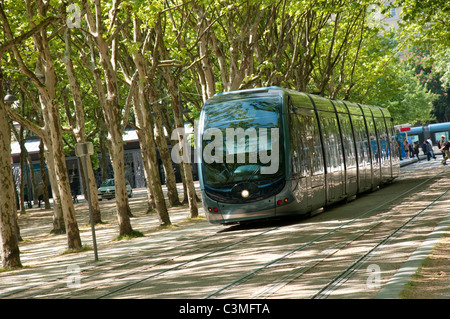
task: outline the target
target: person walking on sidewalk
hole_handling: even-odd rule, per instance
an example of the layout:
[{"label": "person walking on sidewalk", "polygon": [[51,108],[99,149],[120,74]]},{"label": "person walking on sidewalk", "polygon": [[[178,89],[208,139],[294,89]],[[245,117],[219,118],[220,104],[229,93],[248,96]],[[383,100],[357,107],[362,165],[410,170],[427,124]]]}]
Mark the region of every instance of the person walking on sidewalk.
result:
[{"label": "person walking on sidewalk", "polygon": [[450,146],[450,141],[446,141],[444,144],[444,146],[440,149],[445,155],[444,159],[440,162],[444,165],[447,165],[446,161],[450,158],[450,150],[449,152]]},{"label": "person walking on sidewalk", "polygon": [[427,160],[430,161],[431,155],[430,151],[431,147],[429,143],[428,144],[426,140],[425,139],[422,145],[422,147],[423,153],[427,156]]},{"label": "person walking on sidewalk", "polygon": [[435,160],[436,158],[436,157],[433,150],[433,144],[431,138],[429,138],[425,141],[429,144],[430,147],[429,147],[431,158],[432,156]]},{"label": "person walking on sidewalk", "polygon": [[[445,139],[445,135],[442,135],[441,138],[442,139],[437,142],[439,150],[440,149],[444,146],[444,145],[446,141]],[[446,156],[444,152],[442,152],[443,159],[444,157],[445,159],[445,155]]]},{"label": "person walking on sidewalk", "polygon": [[414,143],[414,154],[417,158],[419,162],[420,161],[419,154],[419,143],[420,142],[416,141]]}]

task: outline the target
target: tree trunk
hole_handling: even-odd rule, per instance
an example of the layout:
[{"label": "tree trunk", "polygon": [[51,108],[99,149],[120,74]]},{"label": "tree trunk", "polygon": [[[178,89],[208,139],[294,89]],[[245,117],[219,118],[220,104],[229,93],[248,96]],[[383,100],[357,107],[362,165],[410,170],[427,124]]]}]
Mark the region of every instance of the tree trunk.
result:
[{"label": "tree trunk", "polygon": [[112,164],[114,172],[115,190],[115,194],[117,213],[119,228],[119,236],[122,236],[131,234],[132,230],[130,219],[128,213],[128,199],[125,184],[124,158],[123,141],[121,131],[112,131],[113,127],[109,128],[111,133],[110,139],[111,143],[110,148],[110,152]]},{"label": "tree trunk", "polygon": [[[20,259],[20,252],[18,244],[18,239],[15,226],[15,213],[16,201],[14,193],[14,185],[12,176],[11,155],[11,134],[7,116],[6,107],[2,101],[0,101],[0,187],[1,191],[0,202],[0,236],[2,263],[2,268],[13,268],[22,267]],[[4,94],[2,88],[3,82],[0,77],[0,95],[3,99]]]},{"label": "tree trunk", "polygon": [[61,205],[64,217],[65,224],[68,243],[68,248],[75,250],[80,249],[82,245],[75,213],[66,165],[66,159],[62,143],[62,131],[60,123],[59,113],[57,105],[49,102],[49,111],[48,109],[49,117],[49,123],[47,123],[50,128],[50,137],[54,150],[55,175],[57,182],[57,187],[59,191],[61,201]]},{"label": "tree trunk", "polygon": [[[155,113],[156,142],[158,146],[159,154],[165,170],[165,180],[168,194],[167,194],[169,202],[172,207],[181,205],[177,189],[176,182],[173,165],[166,137],[164,133],[163,123],[161,111],[154,103],[153,105],[153,109]],[[153,96],[149,101],[156,101],[155,97],[151,94],[148,95]]]},{"label": "tree trunk", "polygon": [[[158,215],[161,226],[171,225],[170,219],[162,188],[156,149],[154,129],[154,119],[151,115],[151,107],[147,100],[153,102],[157,99],[149,92],[145,89],[145,85],[153,85],[149,82],[154,80],[155,68],[155,63],[148,71],[148,66],[144,57],[140,51],[136,51],[132,54],[134,63],[137,69],[138,81],[137,79],[138,88],[135,92],[135,114],[141,130],[140,135],[144,140],[140,147],[144,146],[144,162],[147,161],[147,181],[151,195],[155,205],[155,209]],[[140,31],[140,21],[137,19],[133,19],[134,31],[133,42],[138,42],[142,41],[142,35]],[[177,201],[173,195],[174,188],[172,183],[168,196],[169,201],[172,205],[176,205]],[[155,41],[156,43],[163,38],[157,38]],[[160,24],[159,18],[155,24]],[[160,156],[162,156],[160,149]]]},{"label": "tree trunk", "polygon": [[136,118],[138,118],[143,132],[140,133],[144,140],[140,144],[144,146],[142,150],[146,156],[144,156],[148,162],[148,174],[150,175],[147,181],[150,187],[150,191],[153,196],[153,198],[155,205],[154,209],[155,209],[158,215],[161,226],[166,226],[171,224],[164,197],[161,186],[161,182],[159,174],[159,166],[157,160],[155,141],[153,131],[153,122],[150,116],[149,109],[145,106],[144,95],[142,89],[142,83],[138,84],[140,88],[135,100]]},{"label": "tree trunk", "polygon": [[[192,167],[190,162],[191,158],[189,156],[188,161],[183,160],[179,165],[183,165],[184,173],[188,194],[188,199],[190,210],[190,217],[194,218],[198,217],[198,209],[192,171]],[[182,112],[181,113],[180,98],[178,92],[178,87],[176,86],[175,81],[172,76],[168,75],[166,78],[168,82],[169,94],[171,95],[172,99],[174,116],[177,129],[184,129],[184,124]],[[186,152],[190,154],[189,150],[185,149],[184,140],[187,136],[178,135],[179,141],[179,145],[181,146],[182,158],[185,158]],[[170,73],[170,70],[166,71]]]},{"label": "tree trunk", "polygon": [[[167,83],[168,91],[172,99],[172,104],[177,132],[180,130],[184,130],[184,125],[183,116],[181,110],[179,91],[178,86],[174,77],[171,73],[171,69],[167,67],[164,67],[161,72]],[[193,180],[192,169],[190,161],[191,159],[189,156],[188,161],[184,160],[180,163],[184,169],[184,175],[188,192],[188,199],[191,218],[196,218],[198,215],[198,208],[196,198],[195,188]],[[187,155],[190,154],[190,150],[186,150],[184,140],[187,136],[182,136],[178,134],[178,139],[183,159],[187,159]],[[167,49],[164,45],[163,41],[159,41],[159,49],[162,59],[167,59],[168,54]],[[158,35],[161,39],[163,39],[161,25],[157,24],[155,28]],[[215,89],[215,84],[210,83],[209,89],[211,94]],[[212,71],[212,69],[207,71]]]},{"label": "tree trunk", "polygon": [[[68,77],[74,103],[75,111],[74,135],[77,143],[84,143],[87,141],[85,124],[84,112],[79,82],[78,82],[75,76],[73,65],[71,60],[70,37],[69,29],[68,31],[67,28],[64,35],[66,47],[65,54],[63,59]],[[89,189],[90,192],[89,197],[92,205],[93,221],[95,223],[102,223],[98,195],[97,187],[95,177],[90,156],[87,156],[86,161]],[[85,189],[85,195],[86,193],[86,187]]]},{"label": "tree trunk", "polygon": [[44,144],[42,140],[42,138],[40,144],[39,149],[40,167],[41,177],[43,188],[43,200],[45,204],[45,209],[50,209],[49,195],[48,188],[47,180],[47,176],[45,168],[45,167]]},{"label": "tree trunk", "polygon": [[90,42],[91,50],[96,46],[100,58],[99,62],[101,66],[106,84],[106,97],[100,80],[100,71],[95,64],[95,59],[92,59],[93,69],[99,96],[101,97],[101,103],[109,134],[108,138],[110,142],[110,156],[114,171],[115,189],[115,194],[119,226],[119,236],[129,235],[132,233],[132,229],[128,213],[130,211],[125,183],[124,159],[123,136],[124,123],[127,119],[122,119],[122,109],[119,102],[119,93],[115,62],[112,58],[113,54],[110,51],[110,44],[104,38],[102,21],[100,21],[101,17],[101,1],[95,0],[94,3],[96,14],[93,14],[91,5],[87,0],[82,0],[82,6],[86,13],[86,21],[91,34],[86,38]]},{"label": "tree trunk", "polygon": [[51,185],[52,194],[53,200],[53,228],[51,232],[53,234],[62,234],[66,233],[66,231],[61,201],[58,185],[58,182],[56,178],[55,172],[53,168],[55,164],[54,165],[54,160],[53,149],[50,142],[44,142],[45,149],[48,167],[49,178]]}]

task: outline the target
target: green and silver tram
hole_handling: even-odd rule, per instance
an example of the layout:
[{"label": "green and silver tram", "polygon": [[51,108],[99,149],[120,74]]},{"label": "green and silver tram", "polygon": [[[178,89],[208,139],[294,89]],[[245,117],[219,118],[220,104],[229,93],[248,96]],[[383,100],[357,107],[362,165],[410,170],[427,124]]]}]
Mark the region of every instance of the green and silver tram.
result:
[{"label": "green and silver tram", "polygon": [[197,158],[203,205],[209,222],[224,224],[296,214],[307,214],[314,210],[354,196],[360,193],[377,189],[381,185],[393,181],[399,174],[399,152],[395,138],[392,120],[387,110],[377,107],[327,99],[317,96],[277,87],[268,87],[215,94],[205,103],[200,116],[197,139]]}]

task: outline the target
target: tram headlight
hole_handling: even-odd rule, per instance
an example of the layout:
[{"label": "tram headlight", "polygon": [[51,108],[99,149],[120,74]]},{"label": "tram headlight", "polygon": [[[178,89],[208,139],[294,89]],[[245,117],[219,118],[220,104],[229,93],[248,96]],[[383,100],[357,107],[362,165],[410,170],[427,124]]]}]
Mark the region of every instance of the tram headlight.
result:
[{"label": "tram headlight", "polygon": [[248,190],[244,190],[241,192],[241,196],[244,198],[247,198],[250,194]]}]

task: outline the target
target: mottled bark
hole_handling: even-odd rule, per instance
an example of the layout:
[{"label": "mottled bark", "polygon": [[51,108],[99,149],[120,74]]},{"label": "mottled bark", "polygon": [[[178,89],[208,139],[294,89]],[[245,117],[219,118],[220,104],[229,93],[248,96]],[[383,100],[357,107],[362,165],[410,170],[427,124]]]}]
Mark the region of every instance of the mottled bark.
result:
[{"label": "mottled bark", "polygon": [[[73,64],[71,59],[70,36],[70,31],[66,29],[64,36],[66,48],[63,60],[66,67],[66,71],[68,76],[70,89],[72,94],[75,111],[75,115],[72,122],[73,134],[75,137],[77,143],[83,143],[87,142],[86,130],[83,104],[81,94],[80,85],[77,79],[76,80]],[[90,192],[89,197],[92,205],[93,223],[102,223],[98,195],[97,186],[90,156],[87,156],[86,160],[88,177],[89,189]],[[86,188],[84,190],[86,193]]]},{"label": "mottled bark", "polygon": [[[8,122],[6,107],[2,101],[0,101],[0,187],[1,191],[0,200],[0,240],[2,263],[2,268],[14,268],[21,267],[20,253],[15,225],[16,200],[14,192],[14,186],[11,163],[11,134]],[[3,100],[3,82],[0,73],[0,95]]]},{"label": "mottled bark", "polygon": [[[92,67],[96,77],[96,83],[108,131],[108,135],[110,156],[114,172],[115,188],[115,195],[119,226],[119,236],[129,235],[132,233],[132,229],[128,212],[130,211],[128,203],[125,180],[123,138],[124,123],[129,120],[122,115],[123,108],[120,106],[118,84],[112,47],[111,43],[105,40],[103,32],[103,23],[101,15],[101,1],[97,0],[93,1],[93,6],[89,1],[83,0],[82,5],[86,13],[86,20],[90,34],[87,37],[92,49],[94,48],[98,51],[99,57],[99,62],[101,66],[106,86],[106,95],[100,80],[100,71],[96,65],[95,59],[92,59]],[[96,10],[94,16],[92,9]],[[116,10],[116,3],[113,5]]]}]

